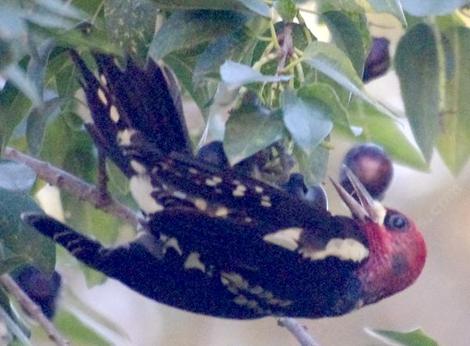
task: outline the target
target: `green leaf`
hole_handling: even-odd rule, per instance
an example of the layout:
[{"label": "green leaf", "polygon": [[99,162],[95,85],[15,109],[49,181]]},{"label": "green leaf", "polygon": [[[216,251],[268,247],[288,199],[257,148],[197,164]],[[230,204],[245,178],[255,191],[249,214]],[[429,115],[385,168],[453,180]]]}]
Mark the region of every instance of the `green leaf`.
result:
[{"label": "green leaf", "polygon": [[31,106],[31,101],[25,95],[21,93],[8,81],[4,88],[0,92],[0,149],[3,149],[8,142],[15,128],[23,119],[28,113]]},{"label": "green leaf", "polygon": [[359,5],[356,1],[346,0],[316,0],[317,5],[320,13],[333,10],[337,10],[341,11],[354,13],[357,12],[363,12],[364,8],[363,4]]},{"label": "green leaf", "polygon": [[11,257],[19,257],[23,258],[23,263],[32,263],[38,266],[43,271],[50,272],[54,269],[55,259],[55,246],[53,242],[40,234],[35,230],[21,221],[20,215],[24,212],[40,212],[41,210],[30,197],[24,194],[7,190],[0,188],[0,237],[4,250],[2,261]]},{"label": "green leaf", "polygon": [[33,186],[36,180],[36,176],[35,172],[25,165],[14,161],[4,160],[0,160],[0,188],[14,191],[23,192],[28,192]]},{"label": "green leaf", "polygon": [[193,74],[193,80],[194,84],[198,84],[203,81],[204,78],[211,75],[218,75],[220,67],[226,60],[233,60],[237,61],[246,55],[253,48],[253,44],[257,41],[251,37],[247,28],[245,27],[227,35],[218,38],[211,42],[204,51],[197,59]]},{"label": "green leaf", "polygon": [[173,10],[198,10],[202,9],[207,10],[222,10],[251,11],[262,16],[269,17],[270,15],[270,8],[261,0],[154,0],[159,8]]},{"label": "green leaf", "polygon": [[164,60],[166,64],[170,66],[181,84],[191,96],[198,106],[204,116],[206,110],[216,91],[218,83],[218,81],[214,81],[206,78],[193,84],[194,72],[196,61],[197,58],[186,53],[181,54],[174,53],[167,55]]},{"label": "green leaf", "polygon": [[232,164],[252,155],[274,143],[282,138],[284,127],[281,117],[277,114],[257,103],[257,100],[251,100],[242,103],[240,107],[232,111],[226,125],[224,141],[224,148],[229,159]]},{"label": "green leaf", "polygon": [[285,22],[292,22],[293,20],[297,14],[297,9],[296,4],[294,0],[277,0],[273,1],[273,6]]},{"label": "green leaf", "polygon": [[307,184],[320,184],[324,179],[326,175],[328,163],[329,155],[329,151],[325,146],[319,145],[314,149],[307,153],[297,146],[294,146],[294,154],[297,160],[299,167],[300,172],[303,174]]},{"label": "green leaf", "polygon": [[39,91],[33,81],[29,79],[24,71],[20,67],[12,65],[10,65],[2,71],[2,76],[16,86],[23,94],[29,98],[34,105],[40,105],[42,99],[40,95]]},{"label": "green leaf", "polygon": [[116,43],[110,40],[105,32],[96,27],[88,33],[84,33],[77,29],[65,30],[67,31],[47,28],[42,28],[41,32],[55,39],[58,46],[70,47],[76,49],[83,48],[81,49],[96,50],[104,53],[113,54],[121,57],[123,53]]},{"label": "green leaf", "polygon": [[436,43],[432,28],[424,24],[418,24],[406,33],[399,42],[395,56],[395,66],[400,82],[401,93],[404,101],[406,113],[417,142],[424,155],[425,159],[429,162],[431,158],[434,145],[438,134],[439,126],[439,99],[440,101],[439,78],[440,74]]},{"label": "green leaf", "polygon": [[437,342],[428,336],[420,329],[416,329],[412,331],[403,333],[401,332],[382,330],[370,330],[366,329],[366,332],[370,335],[385,342],[390,345],[396,345],[396,343],[405,346],[438,346]]},{"label": "green leaf", "polygon": [[220,36],[225,35],[238,29],[245,23],[246,17],[236,12],[224,11],[210,11],[178,11],[172,14],[162,26],[155,36],[150,46],[149,55],[156,60],[162,59],[170,53],[176,51],[184,49],[191,49],[202,43],[211,41]]},{"label": "green leaf", "polygon": [[37,47],[33,47],[34,54],[32,54],[28,64],[27,71],[27,78],[33,82],[42,100],[44,90],[45,82],[45,77],[49,56],[55,45],[55,42],[51,39],[47,39],[41,44]]},{"label": "green leaf", "polygon": [[329,116],[331,109],[327,104],[317,98],[314,87],[302,90],[296,96],[294,92],[288,90],[283,93],[282,104],[283,116],[284,124],[289,131],[295,143],[305,152],[309,153],[317,147],[329,134],[333,128],[333,124]]},{"label": "green leaf", "polygon": [[5,68],[7,68],[10,64],[14,62],[15,58],[15,55],[13,45],[9,40],[5,40],[0,35],[0,72]]},{"label": "green leaf", "polygon": [[276,82],[287,81],[291,79],[291,76],[277,75],[273,76],[264,75],[247,65],[242,64],[231,61],[226,61],[220,68],[220,72],[221,78],[227,85],[230,90],[234,90],[244,85],[252,83],[271,83]]},{"label": "green leaf", "polygon": [[441,131],[438,138],[438,149],[443,159],[446,164],[454,174],[460,172],[467,162],[470,156],[470,77],[470,29],[461,27],[450,30],[444,34],[449,44],[445,46],[447,53],[448,63],[451,67],[446,80],[445,108],[441,115],[440,119]]},{"label": "green leaf", "polygon": [[65,3],[59,0],[34,0],[34,2],[53,14],[62,17],[66,17],[75,19],[80,20],[85,20],[85,15],[80,11],[69,3]]},{"label": "green leaf", "polygon": [[[324,20],[328,27],[336,44],[350,59],[358,76],[362,76],[367,52],[371,38],[366,26],[366,19],[365,14],[357,15],[353,17],[343,12],[335,11],[329,11],[322,14],[321,18]],[[352,18],[356,19],[354,22]]]},{"label": "green leaf", "polygon": [[405,26],[407,25],[406,19],[403,11],[401,3],[404,1],[396,0],[368,0],[370,4],[376,12],[381,12],[388,13],[394,16]]},{"label": "green leaf", "polygon": [[321,104],[327,109],[328,115],[336,126],[340,127],[345,131],[349,132],[354,135],[358,135],[361,131],[352,126],[349,120],[348,110],[344,107],[334,89],[330,85],[322,83],[316,83],[312,84],[306,84],[298,90],[298,96],[305,100]]},{"label": "green leaf", "polygon": [[[370,105],[356,98],[354,98],[348,108],[349,114],[349,119],[352,125],[356,126],[362,129],[361,135],[353,140],[359,140],[365,142],[373,142],[379,144],[390,154],[394,161],[421,170],[427,170],[428,166],[419,151],[409,140],[402,130],[403,126],[398,121],[379,111]],[[351,137],[350,132],[345,135]],[[341,130],[341,128],[336,129]]]},{"label": "green leaf", "polygon": [[376,101],[371,99],[365,92],[363,88],[363,84],[361,79],[356,72],[351,61],[346,55],[346,54],[334,45],[329,43],[316,41],[309,44],[309,46],[305,49],[303,58],[304,62],[327,76],[347,90],[375,107],[379,110],[388,114],[393,117],[394,115],[383,106]]},{"label": "green leaf", "polygon": [[155,23],[157,12],[157,8],[154,2],[150,0],[109,0],[104,2],[104,15],[107,31],[109,38],[118,44],[123,50],[144,62],[147,55],[147,51],[155,29]]},{"label": "green leaf", "polygon": [[47,122],[54,119],[59,113],[61,107],[64,101],[61,97],[55,97],[45,102],[40,106],[32,108],[30,115],[28,116],[26,128],[26,137],[28,145],[28,149],[33,156],[37,156],[41,149],[45,130]]},{"label": "green leaf", "polygon": [[440,0],[401,0],[402,5],[405,10],[410,14],[414,16],[423,16],[442,15],[450,13],[463,6],[470,3],[468,0],[448,0],[444,1]]}]

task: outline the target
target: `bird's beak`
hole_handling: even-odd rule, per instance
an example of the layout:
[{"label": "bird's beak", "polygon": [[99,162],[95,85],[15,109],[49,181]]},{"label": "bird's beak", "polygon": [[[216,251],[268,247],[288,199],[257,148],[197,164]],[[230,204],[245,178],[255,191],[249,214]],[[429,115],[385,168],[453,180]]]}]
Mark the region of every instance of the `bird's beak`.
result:
[{"label": "bird's beak", "polygon": [[381,225],[382,226],[386,211],[380,202],[374,200],[364,186],[350,169],[345,166],[344,169],[349,180],[359,201],[359,202],[340,185],[337,182],[330,178],[334,186],[340,197],[350,210],[355,217],[364,222],[370,220]]}]

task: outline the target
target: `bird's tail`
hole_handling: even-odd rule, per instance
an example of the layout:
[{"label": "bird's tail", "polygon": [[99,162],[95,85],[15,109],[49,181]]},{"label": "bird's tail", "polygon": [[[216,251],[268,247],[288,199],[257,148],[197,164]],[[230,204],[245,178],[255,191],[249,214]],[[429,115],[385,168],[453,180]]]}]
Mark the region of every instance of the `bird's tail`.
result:
[{"label": "bird's tail", "polygon": [[44,214],[38,213],[23,213],[21,217],[25,223],[29,224],[41,233],[61,245],[66,249],[74,256],[81,261],[89,266],[101,271],[103,254],[106,250],[101,244],[79,233],[62,223]]},{"label": "bird's tail", "polygon": [[134,175],[130,162],[133,153],[137,152],[141,156],[149,152],[154,156],[165,156],[172,152],[176,152],[192,156],[191,144],[183,115],[180,97],[176,82],[169,70],[159,66],[150,59],[144,68],[140,67],[132,58],[127,58],[125,66],[121,68],[115,57],[97,53],[93,54],[98,70],[97,78],[76,51],[71,50],[71,56],[82,77],[81,82],[90,110],[91,116],[85,119],[86,125],[98,148],[114,161],[121,170],[128,176]]}]

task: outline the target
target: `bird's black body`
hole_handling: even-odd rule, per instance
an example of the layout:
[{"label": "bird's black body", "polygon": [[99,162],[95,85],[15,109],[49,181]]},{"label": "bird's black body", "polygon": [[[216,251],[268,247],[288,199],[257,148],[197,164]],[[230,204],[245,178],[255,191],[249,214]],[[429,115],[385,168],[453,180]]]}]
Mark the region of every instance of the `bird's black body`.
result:
[{"label": "bird's black body", "polygon": [[[92,121],[85,124],[99,148],[109,156],[128,177],[134,198],[145,214],[147,231],[130,244],[109,250],[60,223],[42,215],[26,215],[25,220],[66,248],[78,259],[146,296],[159,302],[189,311],[226,318],[247,319],[273,315],[296,316],[313,318],[343,314],[361,305],[362,289],[356,270],[367,258],[367,240],[354,219],[330,215],[326,208],[304,200],[297,195],[261,182],[223,164],[219,166],[197,160],[192,153],[178,102],[173,96],[161,68],[151,61],[144,70],[130,62],[121,70],[110,56],[96,55],[100,78],[95,77],[76,53],[71,53],[83,76],[82,82],[92,114]],[[346,239],[353,252],[343,251]],[[111,115],[111,111],[117,111],[119,115]]]}]

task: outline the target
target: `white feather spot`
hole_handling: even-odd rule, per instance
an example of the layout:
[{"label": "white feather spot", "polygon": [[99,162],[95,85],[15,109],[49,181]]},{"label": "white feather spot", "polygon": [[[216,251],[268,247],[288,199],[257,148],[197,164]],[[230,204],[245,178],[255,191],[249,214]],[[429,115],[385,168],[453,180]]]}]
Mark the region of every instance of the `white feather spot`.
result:
[{"label": "white feather spot", "polygon": [[260,206],[266,207],[268,208],[272,206],[272,203],[270,202],[271,201],[261,200],[260,204],[262,205]]},{"label": "white feather spot", "polygon": [[208,205],[207,204],[206,200],[205,200],[201,198],[197,198],[193,200],[195,201],[193,202],[196,208],[202,211],[206,211]]},{"label": "white feather spot", "polygon": [[200,260],[200,254],[197,252],[191,252],[186,259],[184,266],[185,269],[196,269],[201,271],[204,272],[206,271],[206,267],[204,263]]},{"label": "white feather spot", "polygon": [[180,247],[177,239],[173,237],[170,237],[164,234],[161,234],[160,237],[160,241],[164,244],[163,248],[163,252],[166,253],[166,251],[170,248],[174,249],[181,257],[183,254],[183,252]]},{"label": "white feather spot", "polygon": [[222,181],[221,177],[215,176],[211,178],[207,178],[205,181],[205,185],[213,187],[219,185]]},{"label": "white feather spot", "polygon": [[105,74],[100,74],[100,80],[101,84],[106,85],[107,85],[107,80],[105,76],[103,75]]},{"label": "white feather spot", "polygon": [[244,306],[245,305],[248,303],[248,299],[243,295],[239,295],[235,297],[233,301],[238,305]]},{"label": "white feather spot", "polygon": [[130,190],[133,197],[136,202],[139,206],[142,211],[149,214],[155,213],[163,210],[164,208],[161,204],[157,203],[151,194],[154,190],[150,180],[150,177],[146,175],[134,175],[130,180]]},{"label": "white feather spot", "polygon": [[232,191],[233,196],[238,197],[242,197],[244,196],[247,189],[245,185],[240,184],[236,186],[236,188]]},{"label": "white feather spot", "polygon": [[336,257],[342,260],[348,260],[356,262],[360,262],[369,256],[369,251],[363,244],[358,241],[354,239],[348,238],[344,239],[340,238],[332,238],[327,244],[324,249],[320,250],[308,249],[300,249],[300,253],[301,253],[303,257],[312,260],[322,260],[330,256]]},{"label": "white feather spot", "polygon": [[130,163],[131,166],[134,171],[139,174],[145,174],[147,170],[146,169],[144,165],[143,165],[139,162],[135,160],[131,160]]},{"label": "white feather spot", "polygon": [[228,216],[229,212],[229,210],[225,207],[218,207],[215,211],[214,215],[217,217],[226,218]]},{"label": "white feather spot", "polygon": [[116,107],[113,105],[111,105],[110,110],[110,116],[111,120],[115,123],[118,123],[120,118],[119,114]]},{"label": "white feather spot", "polygon": [[183,200],[187,198],[187,194],[181,191],[179,191],[177,190],[172,193],[174,197],[181,199],[183,199]]},{"label": "white feather spot", "polygon": [[189,173],[192,174],[198,174],[199,172],[198,170],[192,167],[191,166],[188,170]]},{"label": "white feather spot", "polygon": [[287,249],[291,251],[296,251],[299,245],[299,241],[303,228],[294,227],[280,230],[266,235],[263,238],[264,241],[273,244]]},{"label": "white feather spot", "polygon": [[132,144],[132,137],[136,132],[135,130],[131,129],[125,129],[123,130],[118,132],[117,135],[117,141],[119,145],[124,146],[128,146]]},{"label": "white feather spot", "polygon": [[97,91],[98,98],[99,98],[101,102],[105,105],[108,105],[108,101],[104,92],[100,87]]}]

